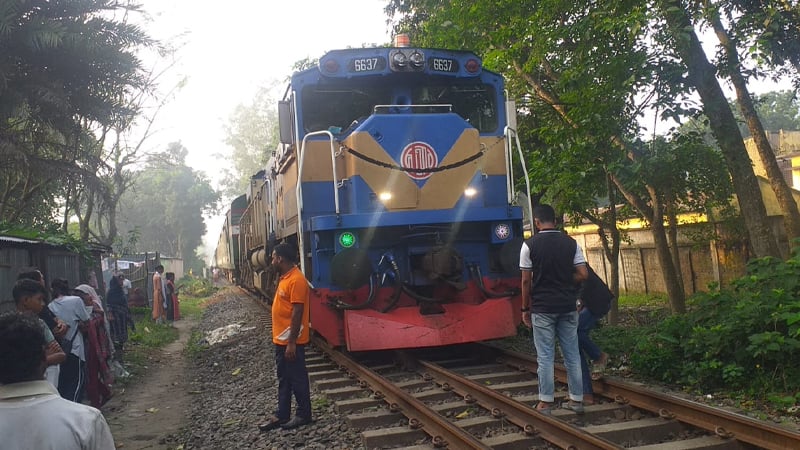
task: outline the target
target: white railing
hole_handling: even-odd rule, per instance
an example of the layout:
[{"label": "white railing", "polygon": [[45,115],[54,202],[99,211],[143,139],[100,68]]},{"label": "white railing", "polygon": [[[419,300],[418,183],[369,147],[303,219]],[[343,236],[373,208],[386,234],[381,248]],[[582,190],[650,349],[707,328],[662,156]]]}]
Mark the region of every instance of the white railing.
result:
[{"label": "white railing", "polygon": [[296,188],[296,196],[298,220],[298,247],[300,258],[301,271],[305,274],[305,261],[306,257],[305,252],[303,222],[302,212],[303,208],[302,191],[302,180],[305,156],[306,156],[306,145],[308,138],[323,135],[328,136],[330,143],[332,168],[333,172],[333,189],[334,193],[335,211],[338,218],[340,214],[339,195],[338,188],[335,141],[334,135],[329,131],[326,130],[309,133],[304,136],[298,157],[298,176]]}]

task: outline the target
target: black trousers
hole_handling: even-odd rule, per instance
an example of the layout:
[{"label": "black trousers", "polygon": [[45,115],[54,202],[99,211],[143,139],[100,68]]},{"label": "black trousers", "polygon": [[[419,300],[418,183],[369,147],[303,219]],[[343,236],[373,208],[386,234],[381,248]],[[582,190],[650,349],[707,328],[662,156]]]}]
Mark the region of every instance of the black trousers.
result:
[{"label": "black trousers", "polygon": [[64,398],[80,404],[83,399],[86,381],[86,375],[85,362],[81,361],[79,357],[71,353],[67,357],[66,361],[60,365],[59,381],[58,390],[60,395]]},{"label": "black trousers", "polygon": [[280,421],[288,421],[291,417],[291,404],[293,395],[296,401],[296,408],[295,415],[308,421],[312,420],[309,378],[305,363],[305,345],[300,344],[296,346],[296,360],[288,361],[285,357],[286,346],[280,345],[275,345],[275,359],[278,382],[278,409],[275,414]]}]

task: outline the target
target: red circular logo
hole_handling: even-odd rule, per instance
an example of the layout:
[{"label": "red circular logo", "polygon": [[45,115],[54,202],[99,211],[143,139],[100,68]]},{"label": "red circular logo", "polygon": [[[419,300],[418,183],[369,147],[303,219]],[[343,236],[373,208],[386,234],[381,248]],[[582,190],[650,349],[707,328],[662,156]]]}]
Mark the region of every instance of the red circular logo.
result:
[{"label": "red circular logo", "polygon": [[[401,156],[401,166],[407,169],[430,169],[438,166],[438,156],[434,150],[429,144],[420,141],[408,144],[403,150]],[[407,171],[408,176],[416,180],[423,180],[429,178],[433,172],[421,172]]]}]

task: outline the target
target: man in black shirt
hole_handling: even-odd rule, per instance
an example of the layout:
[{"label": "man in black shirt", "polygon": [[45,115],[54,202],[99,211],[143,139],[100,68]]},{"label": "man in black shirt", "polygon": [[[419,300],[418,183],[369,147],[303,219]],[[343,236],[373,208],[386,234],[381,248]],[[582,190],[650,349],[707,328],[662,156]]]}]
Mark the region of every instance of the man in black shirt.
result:
[{"label": "man in black shirt", "polygon": [[526,326],[533,328],[534,344],[537,351],[539,399],[536,409],[548,414],[554,405],[554,370],[555,338],[559,341],[567,370],[570,400],[563,406],[580,414],[584,413],[582,378],[577,334],[578,316],[576,305],[580,284],[588,275],[585,259],[581,249],[574,240],[556,228],[555,212],[550,205],[539,205],[533,209],[534,224],[538,231],[533,237],[524,242],[520,254],[520,268],[522,272],[521,287],[523,322]]}]

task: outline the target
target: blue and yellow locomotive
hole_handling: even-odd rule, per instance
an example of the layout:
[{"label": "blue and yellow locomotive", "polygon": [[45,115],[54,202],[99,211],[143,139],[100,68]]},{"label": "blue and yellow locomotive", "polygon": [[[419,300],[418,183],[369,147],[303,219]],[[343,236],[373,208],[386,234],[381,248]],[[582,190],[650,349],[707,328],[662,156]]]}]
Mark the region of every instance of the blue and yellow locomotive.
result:
[{"label": "blue and yellow locomotive", "polygon": [[345,346],[352,351],[423,347],[487,340],[514,335],[520,319],[518,256],[523,234],[523,208],[514,205],[515,191],[512,166],[514,131],[508,116],[503,77],[483,68],[481,60],[472,52],[398,47],[335,50],[323,55],[317,66],[294,74],[279,108],[281,142],[265,172],[252,179],[248,208],[242,219],[242,272],[253,279],[243,280],[269,297],[275,278],[268,265],[272,244],[287,241],[299,247],[301,268],[312,286],[311,326],[334,346]]}]

